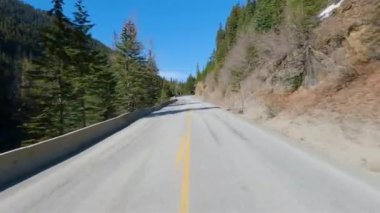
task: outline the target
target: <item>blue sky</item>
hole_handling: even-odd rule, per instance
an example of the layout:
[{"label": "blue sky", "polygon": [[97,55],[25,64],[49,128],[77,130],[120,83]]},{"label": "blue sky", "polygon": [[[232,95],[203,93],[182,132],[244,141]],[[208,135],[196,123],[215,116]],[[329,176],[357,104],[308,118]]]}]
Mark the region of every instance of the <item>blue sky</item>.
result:
[{"label": "blue sky", "polygon": [[[183,80],[190,74],[194,74],[197,62],[203,67],[208,59],[215,45],[215,35],[220,22],[224,23],[233,5],[239,2],[238,0],[140,0],[85,0],[86,6],[90,13],[92,22],[96,24],[92,31],[93,36],[112,48],[114,32],[119,33],[124,22],[129,19],[134,20],[137,24],[139,32],[139,38],[144,44],[145,48],[152,48],[155,53],[157,62],[163,76]],[[37,8],[44,9],[50,9],[51,5],[50,0],[25,0],[23,1],[30,4]],[[71,17],[75,0],[66,0],[66,14]]]}]

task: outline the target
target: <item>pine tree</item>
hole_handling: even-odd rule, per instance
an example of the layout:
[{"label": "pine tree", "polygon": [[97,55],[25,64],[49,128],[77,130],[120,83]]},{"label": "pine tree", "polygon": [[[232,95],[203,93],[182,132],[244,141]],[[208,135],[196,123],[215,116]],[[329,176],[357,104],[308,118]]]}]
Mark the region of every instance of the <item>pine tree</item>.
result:
[{"label": "pine tree", "polygon": [[138,63],[142,64],[141,63],[142,59],[141,54],[142,49],[142,45],[137,39],[137,29],[135,24],[133,21],[129,20],[124,26],[120,38],[120,40],[116,45],[118,52],[122,57],[124,70],[127,71],[131,70]]},{"label": "pine tree", "polygon": [[239,4],[238,4],[234,6],[229,17],[227,21],[226,28],[226,32],[225,37],[227,44],[228,51],[230,49],[231,49],[233,44],[235,44],[237,37],[239,24],[239,20],[241,16],[241,8]]},{"label": "pine tree", "polygon": [[146,106],[146,99],[147,93],[146,89],[147,78],[146,71],[144,68],[145,63],[142,54],[142,45],[137,39],[137,30],[136,26],[133,21],[128,21],[124,26],[120,37],[120,41],[117,43],[118,57],[118,63],[122,66],[122,71],[120,75],[121,82],[119,82],[119,87],[121,94],[120,93],[122,107],[129,111],[132,111],[136,109],[141,108]]},{"label": "pine tree", "polygon": [[191,95],[195,94],[196,79],[191,75],[189,75],[185,83],[184,82],[183,90],[183,94]]},{"label": "pine tree", "polygon": [[92,85],[92,89],[96,92],[99,98],[99,102],[96,105],[96,110],[100,109],[102,120],[106,120],[116,116],[117,114],[117,94],[116,89],[117,83],[117,79],[115,75],[115,71],[111,65],[110,67],[109,57],[103,52],[99,51],[95,58],[95,61],[98,62],[94,67],[96,72],[95,76],[95,80]]},{"label": "pine tree", "polygon": [[246,27],[249,24],[253,17],[255,11],[256,5],[256,1],[254,0],[247,0],[247,1],[246,5],[242,8],[242,13],[239,20],[239,27],[242,28]]},{"label": "pine tree", "polygon": [[226,34],[225,30],[224,30],[222,25],[220,23],[219,29],[217,33],[216,44],[216,49],[215,58],[218,63],[223,63],[228,50],[226,38]]},{"label": "pine tree", "polygon": [[197,63],[196,68],[196,80],[199,81],[201,80],[201,76],[202,74],[200,68],[199,63]]},{"label": "pine tree", "polygon": [[34,106],[34,113],[24,125],[28,132],[30,138],[37,139],[47,138],[59,135],[65,133],[67,110],[67,100],[71,97],[72,85],[69,79],[71,75],[70,56],[70,36],[72,32],[71,23],[63,14],[63,0],[53,0],[53,8],[49,13],[53,20],[51,25],[44,31],[43,35],[44,50],[42,58],[36,62],[36,67],[26,74],[31,85],[30,92],[30,98]]},{"label": "pine tree", "polygon": [[148,56],[146,66],[148,81],[149,81],[148,85],[147,104],[152,105],[157,104],[155,103],[159,102],[159,98],[161,90],[161,83],[162,83],[161,79],[159,75],[159,70],[156,63],[152,49],[148,51]]},{"label": "pine tree", "polygon": [[257,31],[267,31],[275,27],[280,23],[283,18],[282,16],[283,12],[284,6],[288,2],[281,0],[261,0],[257,2],[256,13],[256,14],[254,18],[255,27]]},{"label": "pine tree", "polygon": [[79,115],[74,113],[74,121],[79,121],[80,125],[84,127],[90,124],[98,122],[112,117],[116,115],[115,104],[115,90],[116,82],[115,77],[109,64],[109,59],[106,53],[94,45],[90,31],[93,26],[89,20],[89,15],[83,4],[83,0],[77,0],[76,5],[76,12],[74,12],[74,22],[75,26],[74,39],[74,54],[72,55],[76,70],[75,87],[76,94],[72,106],[72,111],[77,112],[75,100],[79,105]]},{"label": "pine tree", "polygon": [[72,124],[75,128],[78,123],[83,127],[87,126],[91,122],[88,117],[96,115],[96,111],[90,109],[94,107],[91,107],[96,103],[89,103],[95,99],[94,94],[91,95],[90,86],[94,77],[94,71],[92,68],[92,63],[95,61],[92,44],[92,40],[91,36],[89,32],[93,26],[89,20],[89,15],[83,4],[83,0],[77,0],[75,7],[76,7],[76,11],[74,13],[74,21],[73,46],[74,50],[71,56],[75,64],[75,93],[74,98],[72,101],[72,112],[77,112],[79,114],[73,113],[72,120]]}]

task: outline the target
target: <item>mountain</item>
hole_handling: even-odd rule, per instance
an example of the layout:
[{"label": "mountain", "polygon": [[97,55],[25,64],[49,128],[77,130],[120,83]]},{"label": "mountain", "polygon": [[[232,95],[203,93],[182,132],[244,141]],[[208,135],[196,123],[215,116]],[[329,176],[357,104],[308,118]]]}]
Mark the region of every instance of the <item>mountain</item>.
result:
[{"label": "mountain", "polygon": [[327,150],[328,154],[339,156],[346,161],[370,168],[373,162],[380,162],[378,157],[380,132],[379,118],[380,114],[380,24],[380,0],[317,0],[313,1],[301,0],[262,0],[258,1],[248,1],[247,5],[235,5],[225,25],[217,32],[216,49],[204,71],[198,74],[197,95],[237,112],[242,113],[246,118],[278,130],[303,144],[308,144],[319,150]]}]

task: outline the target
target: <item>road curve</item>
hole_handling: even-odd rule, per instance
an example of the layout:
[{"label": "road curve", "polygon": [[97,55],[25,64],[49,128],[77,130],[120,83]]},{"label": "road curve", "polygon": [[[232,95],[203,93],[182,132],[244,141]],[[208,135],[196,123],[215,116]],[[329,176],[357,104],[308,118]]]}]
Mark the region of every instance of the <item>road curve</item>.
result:
[{"label": "road curve", "polygon": [[201,102],[191,97],[183,97],[177,102],[138,121],[81,153],[14,186],[0,193],[0,212],[9,213],[17,212],[40,213],[96,212],[177,213],[229,213],[234,212],[249,213],[253,212],[286,213],[309,212],[376,213],[380,212],[380,192],[332,167],[313,158],[301,151],[295,149],[275,136],[256,128],[213,105]]}]

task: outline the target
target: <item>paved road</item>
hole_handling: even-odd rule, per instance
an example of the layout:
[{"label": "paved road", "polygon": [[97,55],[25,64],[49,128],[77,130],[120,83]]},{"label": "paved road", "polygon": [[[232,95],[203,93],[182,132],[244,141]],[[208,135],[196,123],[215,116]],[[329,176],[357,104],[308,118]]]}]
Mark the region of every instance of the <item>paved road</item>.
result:
[{"label": "paved road", "polygon": [[108,212],[138,212],[189,213],[274,212],[303,213],[307,212],[380,213],[380,194],[366,185],[315,159],[300,151],[296,150],[277,138],[244,122],[230,114],[209,104],[199,102],[191,97],[183,97],[176,103],[137,122],[78,155],[0,193],[0,213],[25,212],[31,213]]}]

